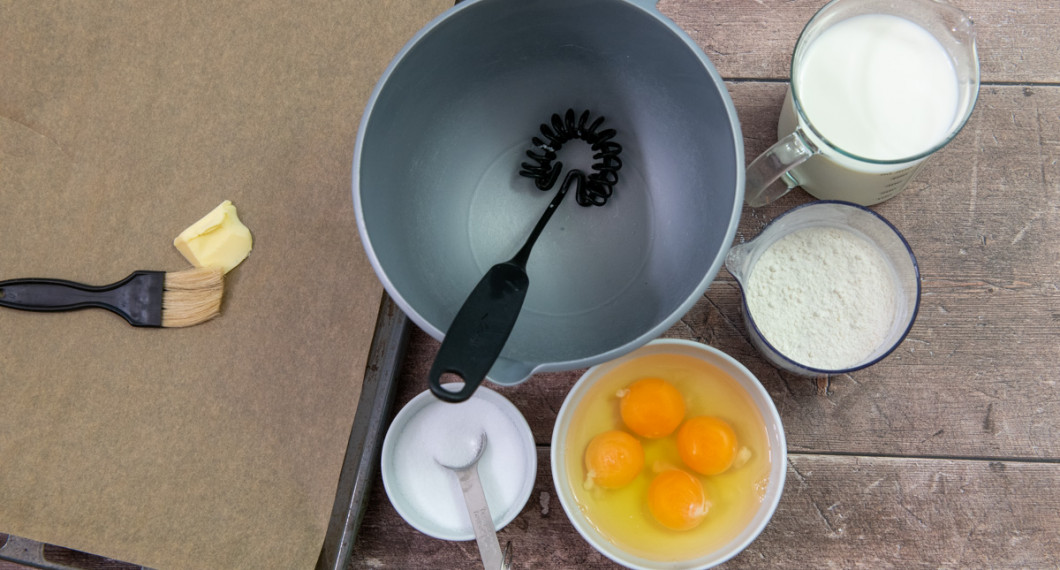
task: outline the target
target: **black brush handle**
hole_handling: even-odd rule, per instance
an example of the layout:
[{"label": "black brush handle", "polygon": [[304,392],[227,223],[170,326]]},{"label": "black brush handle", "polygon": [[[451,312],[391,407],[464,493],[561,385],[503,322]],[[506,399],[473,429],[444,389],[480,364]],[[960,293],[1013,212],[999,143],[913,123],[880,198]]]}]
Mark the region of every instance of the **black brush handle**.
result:
[{"label": "black brush handle", "polygon": [[121,281],[104,286],[92,286],[65,280],[44,278],[28,278],[0,281],[0,306],[23,310],[43,312],[69,311],[87,308],[103,308],[118,314],[134,326],[160,327],[162,320],[162,300],[166,273],[159,271],[136,271]]}]

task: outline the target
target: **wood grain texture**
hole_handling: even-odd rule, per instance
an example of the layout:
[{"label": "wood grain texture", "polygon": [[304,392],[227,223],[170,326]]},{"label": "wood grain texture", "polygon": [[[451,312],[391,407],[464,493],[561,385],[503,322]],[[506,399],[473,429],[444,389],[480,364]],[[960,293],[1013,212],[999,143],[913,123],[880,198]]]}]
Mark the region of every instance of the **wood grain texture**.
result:
[{"label": "wood grain texture", "polygon": [[[907,236],[921,263],[923,294],[920,315],[909,337],[887,360],[871,368],[843,376],[810,380],[777,371],[747,342],[737,283],[723,270],[702,299],[665,334],[711,344],[737,358],[761,379],[780,410],[792,455],[787,489],[775,519],[751,548],[724,566],[737,567],[1054,567],[1057,563],[1060,399],[1055,363],[1059,356],[1060,290],[1056,287],[1060,247],[1056,233],[1060,204],[1060,87],[996,85],[984,87],[976,111],[962,133],[928,165],[901,197],[876,207]],[[449,545],[409,532],[378,492],[366,518],[384,526],[362,530],[352,567],[474,567],[475,551],[471,544]],[[611,568],[616,566],[586,546],[563,517],[556,521],[539,514],[551,492],[551,475],[541,466],[531,504],[502,535],[518,543],[527,568]],[[514,402],[528,419],[545,461],[556,413],[582,370],[538,375],[519,387],[494,388]],[[775,123],[786,84],[736,81],[728,84],[739,114],[748,158],[775,141]],[[425,376],[439,344],[417,329],[400,380],[399,406],[426,387]],[[798,190],[767,208],[745,210],[736,240],[748,240],[779,213],[812,198]],[[416,556],[385,555],[396,539],[430,553]]]},{"label": "wood grain texture", "polygon": [[[698,43],[724,78],[768,80],[788,79],[790,70],[790,58],[802,27],[825,2],[816,0],[661,0],[658,7]],[[962,9],[975,22],[983,82],[1030,83],[1060,83],[1060,40],[1054,32],[1056,23],[1060,21],[1060,3],[1038,0],[952,0],[952,4]]]},{"label": "wood grain texture", "polygon": [[[1057,567],[1060,557],[1060,469],[1057,465],[980,461],[846,457],[798,454],[790,456],[785,491],[773,520],[750,547],[723,566],[728,569],[757,568],[908,568]],[[620,567],[594,550],[578,536],[555,496],[548,467],[548,448],[539,447],[537,481],[528,503],[517,518],[497,534],[502,543],[512,541],[515,568],[579,569],[611,569]],[[350,567],[384,569],[480,568],[475,542],[446,542],[413,531],[394,511],[377,480]]]},{"label": "wood grain texture", "polygon": [[[869,369],[840,377],[808,379],[781,373],[764,361],[746,339],[737,284],[724,270],[703,297],[666,335],[716,345],[745,364],[761,379],[780,409],[791,452],[788,483],[776,516],[760,538],[726,568],[1057,567],[1060,482],[1060,399],[1055,362],[1060,358],[1060,293],[1058,289],[1060,190],[1060,88],[1054,85],[1060,76],[1060,55],[1050,29],[1060,21],[1057,4],[981,1],[959,3],[978,23],[984,85],[974,114],[958,137],[933,159],[901,196],[876,208],[904,233],[920,260],[923,294],[919,317],[907,340],[887,360]],[[790,55],[800,28],[823,2],[691,2],[664,0],[659,6],[701,44],[725,78],[739,114],[748,161],[773,143]],[[537,485],[528,507],[500,536],[516,542],[517,563],[528,568],[615,568],[578,537],[556,503],[545,461],[557,410],[581,371],[538,375],[523,385],[498,389],[525,413],[541,449]],[[351,567],[477,567],[471,543],[447,544],[408,531],[377,488]],[[399,404],[421,391],[437,342],[416,331],[402,377]],[[748,240],[780,213],[811,198],[799,190],[765,208],[744,211],[736,240]]]},{"label": "wood grain texture", "polygon": [[[924,293],[917,321],[905,342],[884,363],[856,373],[826,380],[823,386],[763,366],[744,341],[737,286],[723,275],[714,283],[703,302],[682,320],[686,329],[671,332],[714,343],[747,362],[777,400],[794,450],[968,456],[1059,458],[1056,418],[1060,417],[1060,394],[1055,373],[1060,346],[1056,333],[1060,317],[1060,292],[1057,272],[1060,250],[1055,231],[1060,217],[1060,89],[1051,87],[987,86],[968,125],[949,146],[935,156],[902,195],[873,209],[890,219],[906,237],[918,257]],[[751,108],[741,113],[749,151],[771,132],[775,117],[747,111],[783,94],[784,86],[755,83],[730,85],[739,110],[745,100]],[[738,239],[752,237],[765,222],[793,204],[786,203],[744,216]]]},{"label": "wood grain texture", "polygon": [[[1060,360],[1060,274],[1060,240],[1056,239],[1060,214],[1060,87],[986,86],[966,128],[926,166],[902,195],[875,208],[904,233],[919,260],[923,292],[918,318],[907,339],[881,364],[855,373],[814,381],[778,371],[764,360],[749,343],[742,319],[738,284],[723,270],[704,296],[666,335],[708,343],[739,359],[757,375],[778,404],[792,450],[925,456],[1060,459],[1060,388],[1056,380],[1056,362]],[[775,123],[786,85],[756,82],[729,83],[740,118],[748,156],[753,156],[775,140]],[[526,411],[539,444],[546,444],[563,397],[581,371],[539,375],[525,385],[501,390]],[[753,238],[767,222],[792,206],[812,199],[799,189],[766,208],[744,210],[736,241]],[[429,339],[420,338],[414,345],[402,385],[422,388],[431,357]]]},{"label": "wood grain texture", "polygon": [[[716,346],[743,362],[761,379],[780,409],[791,452],[787,485],[777,513],[760,538],[725,568],[877,568],[1058,567],[1060,515],[1060,392],[1057,387],[1060,244],[1060,54],[1053,30],[1060,21],[1060,5],[1026,0],[1009,1],[954,1],[976,20],[984,85],[975,111],[963,131],[927,165],[903,195],[875,208],[903,232],[919,258],[923,291],[919,317],[908,338],[887,360],[867,370],[831,378],[806,379],[779,372],[760,357],[746,339],[737,284],[724,269],[698,304],[666,333]],[[748,161],[773,143],[792,50],[800,29],[824,1],[661,1],[660,8],[697,40],[726,79],[740,119]],[[538,375],[523,385],[498,389],[524,412],[540,447],[537,484],[528,507],[500,536],[515,541],[516,563],[525,568],[615,568],[578,537],[556,502],[545,460],[557,410],[581,371]],[[472,543],[449,544],[419,535],[398,519],[377,485],[351,568],[475,568],[477,560]],[[425,374],[438,344],[418,330],[413,336],[401,383],[399,404],[425,388]],[[766,208],[744,210],[736,240],[750,239],[778,214],[811,198],[798,190]]]}]

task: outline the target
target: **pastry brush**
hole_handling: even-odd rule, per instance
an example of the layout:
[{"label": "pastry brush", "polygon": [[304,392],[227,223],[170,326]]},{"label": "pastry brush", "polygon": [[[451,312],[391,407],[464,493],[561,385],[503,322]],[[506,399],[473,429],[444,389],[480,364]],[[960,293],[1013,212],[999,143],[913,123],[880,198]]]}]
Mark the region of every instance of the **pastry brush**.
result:
[{"label": "pastry brush", "polygon": [[65,280],[42,278],[28,278],[0,281],[0,306],[24,310],[49,312],[74,310],[93,307],[106,309],[118,314],[134,326],[155,327],[184,327],[199,324],[219,314],[223,291],[223,270],[209,267],[191,269],[175,272],[149,271],[136,271],[124,279],[110,285],[92,286]]}]

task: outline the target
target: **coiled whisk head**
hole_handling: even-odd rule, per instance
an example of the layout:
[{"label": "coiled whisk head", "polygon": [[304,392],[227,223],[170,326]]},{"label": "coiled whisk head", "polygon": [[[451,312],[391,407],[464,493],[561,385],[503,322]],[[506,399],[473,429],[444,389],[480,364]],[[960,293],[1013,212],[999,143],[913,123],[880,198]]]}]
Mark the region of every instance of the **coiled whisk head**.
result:
[{"label": "coiled whisk head", "polygon": [[550,124],[541,124],[540,129],[542,137],[532,137],[533,149],[526,152],[532,162],[523,162],[519,174],[535,180],[535,186],[544,191],[550,190],[558,179],[563,167],[562,162],[555,162],[559,150],[570,140],[579,139],[589,144],[593,152],[592,173],[585,177],[585,183],[578,186],[576,200],[580,206],[603,206],[613,194],[622,162],[619,156],[623,146],[612,140],[617,133],[614,129],[599,130],[605,119],[600,116],[590,123],[591,114],[587,109],[578,117],[573,109],[568,109],[562,118],[558,113],[552,115]]}]

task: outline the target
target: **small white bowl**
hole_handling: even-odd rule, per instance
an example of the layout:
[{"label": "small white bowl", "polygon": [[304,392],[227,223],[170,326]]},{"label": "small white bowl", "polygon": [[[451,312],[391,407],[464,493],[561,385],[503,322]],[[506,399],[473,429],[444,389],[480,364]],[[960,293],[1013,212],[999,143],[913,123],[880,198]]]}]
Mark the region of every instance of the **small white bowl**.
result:
[{"label": "small white bowl", "polygon": [[[416,449],[424,443],[412,441],[406,429],[417,416],[432,406],[445,406],[445,412],[486,404],[493,406],[497,413],[487,414],[489,418],[506,424],[495,422],[485,426],[489,440],[479,464],[479,472],[496,529],[501,529],[516,517],[528,501],[535,481],[537,464],[536,446],[528,424],[517,408],[508,400],[496,392],[485,387],[479,387],[468,401],[456,404],[441,401],[428,391],[418,394],[398,413],[388,429],[381,452],[381,474],[388,498],[401,517],[420,532],[435,538],[453,541],[467,541],[475,538],[456,476],[433,463],[433,457],[428,453],[422,458],[424,462],[416,471],[402,470],[400,465],[408,465],[410,455],[402,454],[400,448]],[[510,441],[499,438],[495,434],[508,434]],[[508,501],[497,501],[500,496],[508,496]],[[435,469],[443,470],[440,477]]]},{"label": "small white bowl", "polygon": [[[621,358],[590,368],[571,389],[559,412],[552,435],[551,458],[553,481],[560,503],[575,528],[588,543],[605,556],[626,567],[639,570],[699,570],[713,567],[730,559],[748,546],[763,530],[773,515],[781,496],[785,480],[787,459],[786,442],[780,418],[773,401],[754,375],[735,359],[712,347],[690,341],[675,339],[658,339]],[[768,483],[762,500],[754,516],[742,531],[720,548],[694,559],[666,562],[642,558],[625,551],[602,535],[587,519],[577,504],[564,475],[568,472],[565,457],[564,441],[575,411],[597,381],[605,377],[613,369],[634,359],[656,354],[673,354],[693,357],[715,366],[737,382],[746,393],[766,423],[765,430],[770,449],[770,466]]]}]

